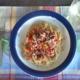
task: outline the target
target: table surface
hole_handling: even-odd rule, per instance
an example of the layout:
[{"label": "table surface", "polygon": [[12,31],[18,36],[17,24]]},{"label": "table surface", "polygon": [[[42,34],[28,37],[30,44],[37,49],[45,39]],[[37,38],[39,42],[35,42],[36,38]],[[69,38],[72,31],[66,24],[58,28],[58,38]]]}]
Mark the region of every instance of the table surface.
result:
[{"label": "table surface", "polygon": [[58,13],[59,13],[66,18],[68,16],[67,14],[69,6],[58,7],[57,5],[57,7],[49,6],[43,6],[45,7],[41,6],[37,7],[36,6],[32,7],[34,6],[30,7],[1,7],[0,10],[0,80],[19,80],[17,79],[22,80],[22,79],[25,80],[73,80],[71,79],[76,80],[80,80],[80,60],[79,62],[80,56],[80,32],[78,32],[76,31],[77,29],[75,30],[76,34],[77,38],[77,46],[76,50],[75,55],[72,61],[66,69],[59,73],[54,76],[53,76],[49,78],[44,78],[34,77],[29,75],[19,68],[14,61],[11,55],[9,48],[9,43],[10,33],[14,26],[17,21],[24,15],[30,12],[37,10],[44,10],[42,9],[54,11]]}]

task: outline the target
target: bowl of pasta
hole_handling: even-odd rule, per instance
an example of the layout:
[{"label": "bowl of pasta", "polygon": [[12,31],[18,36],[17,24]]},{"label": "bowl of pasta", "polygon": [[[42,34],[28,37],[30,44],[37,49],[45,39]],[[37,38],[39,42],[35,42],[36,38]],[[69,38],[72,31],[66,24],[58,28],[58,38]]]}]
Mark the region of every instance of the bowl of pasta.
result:
[{"label": "bowl of pasta", "polygon": [[28,14],[21,18],[16,24],[14,28],[11,33],[10,42],[10,48],[12,56],[17,65],[22,69],[29,74],[34,75],[32,76],[44,77],[51,76],[56,74],[66,68],[71,61],[74,55],[76,47],[76,39],[74,31],[72,27],[66,19],[60,15],[54,12],[49,11],[45,10],[41,10],[39,11],[35,11]]}]

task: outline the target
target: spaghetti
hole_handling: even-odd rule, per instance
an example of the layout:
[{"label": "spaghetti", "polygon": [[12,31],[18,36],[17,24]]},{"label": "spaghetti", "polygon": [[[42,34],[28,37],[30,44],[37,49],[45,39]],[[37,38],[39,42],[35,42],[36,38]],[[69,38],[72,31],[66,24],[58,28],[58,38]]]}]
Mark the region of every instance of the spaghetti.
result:
[{"label": "spaghetti", "polygon": [[43,22],[38,22],[34,24],[32,24],[26,36],[26,38],[23,45],[23,49],[24,53],[23,55],[25,58],[27,60],[35,64],[40,66],[43,65],[48,65],[55,61],[59,53],[60,53],[62,41],[62,35],[60,31],[54,26],[49,23],[42,21]]}]

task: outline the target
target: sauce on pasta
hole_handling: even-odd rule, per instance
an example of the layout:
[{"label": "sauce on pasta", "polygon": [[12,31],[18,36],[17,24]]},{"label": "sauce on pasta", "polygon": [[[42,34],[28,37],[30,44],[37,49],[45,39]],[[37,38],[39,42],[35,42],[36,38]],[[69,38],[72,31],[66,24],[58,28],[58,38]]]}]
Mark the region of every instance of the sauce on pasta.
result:
[{"label": "sauce on pasta", "polygon": [[43,22],[39,22],[32,24],[28,32],[27,33],[26,38],[23,45],[23,51],[24,51],[23,55],[25,58],[27,60],[35,64],[40,66],[43,65],[48,65],[55,61],[56,58],[60,51],[62,39],[62,35],[60,31],[54,26],[49,23],[42,21]]}]

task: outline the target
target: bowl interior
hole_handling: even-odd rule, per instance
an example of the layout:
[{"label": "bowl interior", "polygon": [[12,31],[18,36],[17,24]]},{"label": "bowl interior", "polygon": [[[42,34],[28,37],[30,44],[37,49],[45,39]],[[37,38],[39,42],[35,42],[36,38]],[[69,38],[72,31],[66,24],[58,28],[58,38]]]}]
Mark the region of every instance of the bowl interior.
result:
[{"label": "bowl interior", "polygon": [[[50,16],[36,16],[38,17],[34,17],[26,21],[19,29],[16,36],[15,46],[17,53],[18,56],[23,63],[27,66],[35,70],[43,71],[47,71],[53,69],[57,67],[63,62],[64,62],[64,61],[68,55],[69,54],[70,46],[70,37],[68,32],[65,26],[58,20],[57,19]],[[63,43],[63,48],[64,48],[62,52],[60,54],[58,58],[52,65],[48,66],[44,67],[46,66],[40,67],[33,64],[28,61],[25,60],[22,56],[22,51],[21,47],[26,37],[27,32],[32,24],[35,22],[37,22],[38,21],[45,21],[50,23],[54,25],[56,25],[56,26],[60,31],[62,34],[64,38]]]}]

